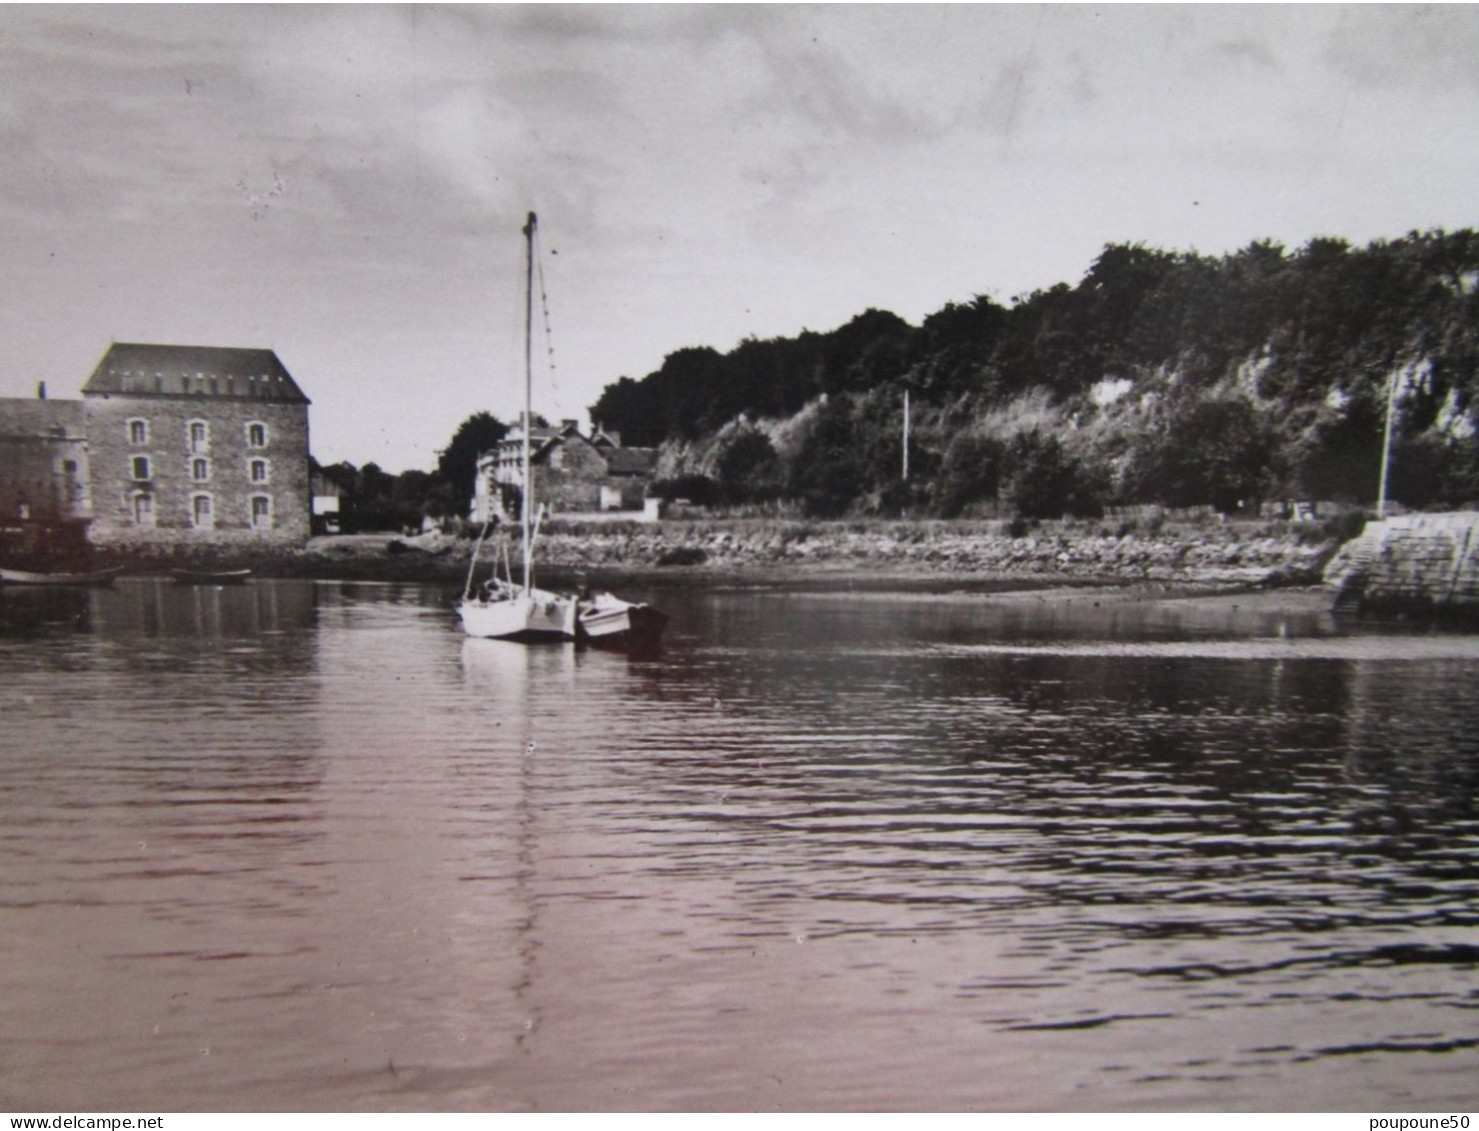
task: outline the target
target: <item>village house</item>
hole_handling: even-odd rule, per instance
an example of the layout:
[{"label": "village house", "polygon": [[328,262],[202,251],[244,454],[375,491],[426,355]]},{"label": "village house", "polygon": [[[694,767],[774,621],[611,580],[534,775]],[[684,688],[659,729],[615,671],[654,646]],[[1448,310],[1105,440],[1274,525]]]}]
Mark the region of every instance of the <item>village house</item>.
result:
[{"label": "village house", "polygon": [[[622,448],[619,434],[596,427],[586,436],[574,420],[566,419],[557,426],[535,424],[529,431],[530,465],[536,503],[552,514],[586,514],[621,511],[641,512],[645,492],[657,460],[656,448]],[[496,448],[479,459],[471,515],[474,522],[486,522],[491,515],[507,521],[517,514],[517,501],[523,497],[523,469],[524,421],[522,416]]]},{"label": "village house", "polygon": [[0,398],[0,519],[35,532],[65,520],[93,545],[270,543],[276,545],[301,545],[310,535],[308,400],[272,350],[114,343],[82,389],[82,400],[47,400],[42,389],[35,400]]},{"label": "village house", "polygon": [[82,402],[48,399],[42,384],[35,399],[0,398],[0,552],[4,561],[19,568],[44,562],[49,558],[81,559],[86,552],[86,530],[90,513],[87,446]]}]

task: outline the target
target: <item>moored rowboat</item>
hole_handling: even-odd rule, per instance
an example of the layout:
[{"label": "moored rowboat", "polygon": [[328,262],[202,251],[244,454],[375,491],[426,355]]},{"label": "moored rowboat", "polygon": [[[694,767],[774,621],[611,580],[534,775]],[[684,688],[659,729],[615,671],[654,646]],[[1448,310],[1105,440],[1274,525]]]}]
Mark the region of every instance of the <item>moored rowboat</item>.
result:
[{"label": "moored rowboat", "polygon": [[196,570],[174,569],[171,573],[176,583],[186,585],[231,585],[244,583],[252,574],[252,569],[224,570]]},{"label": "moored rowboat", "polygon": [[123,567],[114,567],[104,570],[81,573],[27,571],[0,567],[0,584],[40,586],[108,586],[123,571]]},{"label": "moored rowboat", "polygon": [[659,644],[669,618],[666,614],[644,602],[630,602],[602,590],[579,599],[577,621],[578,637],[597,647],[614,648],[653,649]]}]

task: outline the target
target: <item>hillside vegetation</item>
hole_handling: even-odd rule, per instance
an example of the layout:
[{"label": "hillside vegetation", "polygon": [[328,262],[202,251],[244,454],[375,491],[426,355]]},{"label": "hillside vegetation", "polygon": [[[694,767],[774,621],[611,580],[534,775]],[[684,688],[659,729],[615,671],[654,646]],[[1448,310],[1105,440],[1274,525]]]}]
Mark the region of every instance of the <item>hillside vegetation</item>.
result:
[{"label": "hillside vegetation", "polygon": [[[886,311],[868,310],[834,331],[744,342],[726,354],[707,347],[681,348],[640,381],[625,377],[604,390],[591,415],[631,444],[663,447],[661,490],[696,501],[755,509],[798,509],[817,518],[856,514],[1098,516],[1108,505],[1212,506],[1229,513],[1275,498],[1369,503],[1376,497],[1387,396],[1396,390],[1390,496],[1413,508],[1452,507],[1479,501],[1479,233],[1422,232],[1361,247],[1322,237],[1293,252],[1264,241],[1223,257],[1108,245],[1081,280],[1016,298],[1007,307],[985,297],[946,306],[914,326]],[[905,391],[910,401],[909,479],[902,477]]]}]

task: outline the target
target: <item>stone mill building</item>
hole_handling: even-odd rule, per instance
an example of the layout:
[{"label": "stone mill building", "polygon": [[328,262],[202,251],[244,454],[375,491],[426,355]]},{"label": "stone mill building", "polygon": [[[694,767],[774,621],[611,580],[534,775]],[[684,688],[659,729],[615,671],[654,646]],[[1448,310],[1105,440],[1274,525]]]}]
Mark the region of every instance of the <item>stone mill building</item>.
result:
[{"label": "stone mill building", "polygon": [[87,539],[94,545],[269,543],[299,545],[310,536],[308,399],[271,349],[260,349],[114,343],[83,387],[81,401],[10,401],[0,420],[12,419],[11,436],[0,436],[0,486],[9,521],[87,521]]}]

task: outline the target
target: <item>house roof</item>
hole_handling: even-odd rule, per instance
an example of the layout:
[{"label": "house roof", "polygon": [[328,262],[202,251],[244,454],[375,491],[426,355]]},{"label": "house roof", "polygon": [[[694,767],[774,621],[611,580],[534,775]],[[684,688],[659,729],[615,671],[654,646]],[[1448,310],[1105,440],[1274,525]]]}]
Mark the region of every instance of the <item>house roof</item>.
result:
[{"label": "house roof", "polygon": [[[606,463],[608,475],[646,475],[656,467],[658,456],[657,448],[617,448],[609,435],[602,431],[591,437],[584,436],[573,422],[567,421],[558,426],[536,425],[529,430],[532,464],[546,463],[554,450],[567,443],[578,442],[594,449]],[[524,437],[519,425],[515,425],[500,442],[499,451],[510,454],[521,448]]]},{"label": "house roof", "polygon": [[272,349],[263,349],[124,343],[113,343],[83,389],[83,396],[131,395],[142,396],[197,396],[306,404],[310,403]]},{"label": "house roof", "polygon": [[602,454],[607,462],[608,469],[611,474],[647,474],[654,469],[658,456],[657,448],[602,448]]},{"label": "house roof", "polygon": [[8,439],[50,439],[83,438],[85,430],[83,402],[79,400],[0,398],[0,437]]}]

